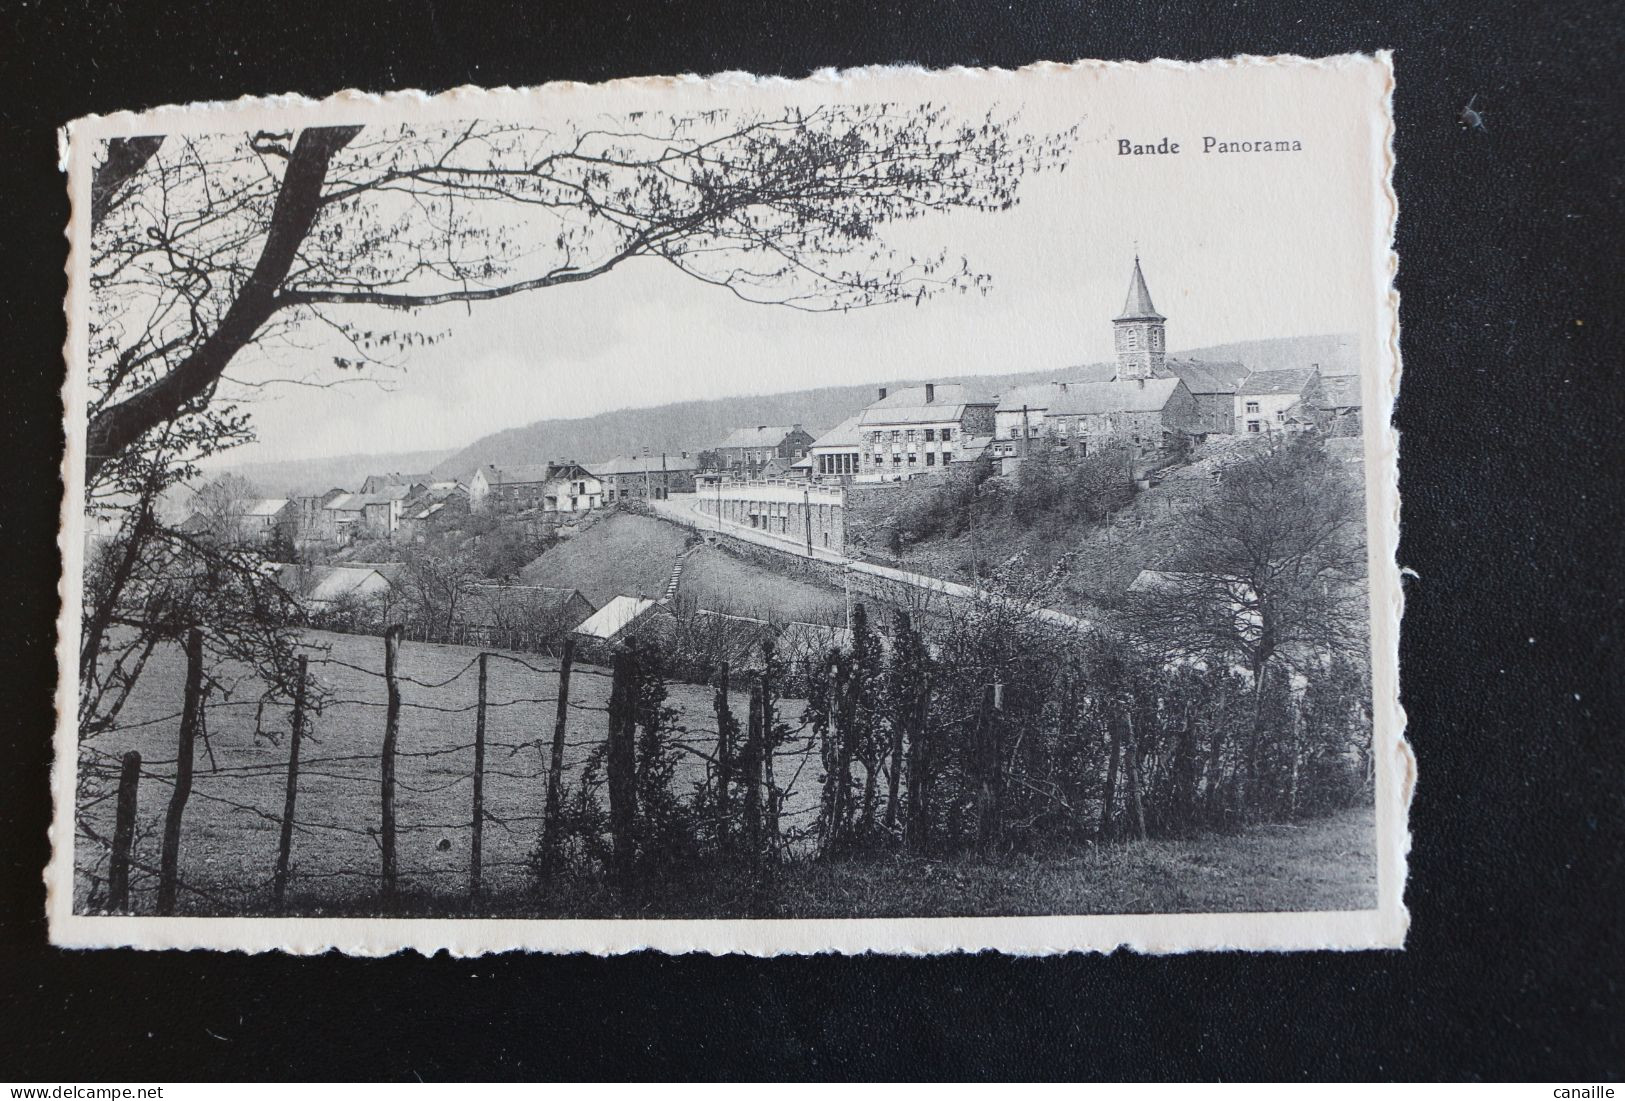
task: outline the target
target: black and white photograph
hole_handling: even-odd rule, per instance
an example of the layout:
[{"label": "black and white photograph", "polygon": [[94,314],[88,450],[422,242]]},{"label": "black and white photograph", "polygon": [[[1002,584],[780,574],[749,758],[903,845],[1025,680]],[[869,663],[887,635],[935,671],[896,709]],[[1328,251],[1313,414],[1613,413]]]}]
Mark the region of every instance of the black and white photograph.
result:
[{"label": "black and white photograph", "polygon": [[57,943],[379,952],[401,948],[780,952],[1365,947],[1402,944],[1407,804],[1414,775],[1398,703],[1397,442],[1388,420],[1398,377],[1387,57],[984,70],[869,70],[765,82],[734,75],[439,95],[248,101],[82,119],[66,131],[72,222],[52,933]]}]

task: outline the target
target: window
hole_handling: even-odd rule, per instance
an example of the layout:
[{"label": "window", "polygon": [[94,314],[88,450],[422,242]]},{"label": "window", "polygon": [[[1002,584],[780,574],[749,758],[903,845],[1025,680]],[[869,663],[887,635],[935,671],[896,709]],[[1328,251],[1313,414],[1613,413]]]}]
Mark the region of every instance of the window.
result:
[{"label": "window", "polygon": [[1258,401],[1249,401],[1245,403],[1245,412],[1249,414],[1257,414],[1260,410],[1260,406]]},{"label": "window", "polygon": [[949,442],[952,438],[952,429],[944,427],[941,431],[941,440],[944,442]]},{"label": "window", "polygon": [[890,437],[891,441],[896,442],[901,438],[901,432],[895,429],[890,431]]},{"label": "window", "polygon": [[1163,332],[1159,329],[1153,329],[1151,332],[1151,345],[1153,349],[1157,349],[1161,347]]},{"label": "window", "polygon": [[926,466],[935,466],[937,457],[936,452],[926,452]]},{"label": "window", "polygon": [[1019,426],[1012,426],[1009,430],[1009,437],[1012,439],[1016,439],[1020,438],[1020,430]]},{"label": "window", "polygon": [[1278,424],[1284,424],[1286,420],[1286,410],[1282,409],[1276,411],[1276,419]]},{"label": "window", "polygon": [[924,431],[924,440],[927,442],[931,442],[935,440],[935,429],[931,428],[926,428]]},{"label": "window", "polygon": [[1260,421],[1253,419],[1247,421],[1247,432],[1255,434],[1261,432],[1261,426]]},{"label": "window", "polygon": [[902,454],[894,452],[891,456],[892,462],[895,465],[899,465],[902,460]]},{"label": "window", "polygon": [[915,464],[917,460],[917,455],[912,451],[907,454],[907,462],[911,465]]},{"label": "window", "polygon": [[1138,334],[1137,330],[1128,330],[1126,337],[1126,347],[1131,350],[1138,349]]}]

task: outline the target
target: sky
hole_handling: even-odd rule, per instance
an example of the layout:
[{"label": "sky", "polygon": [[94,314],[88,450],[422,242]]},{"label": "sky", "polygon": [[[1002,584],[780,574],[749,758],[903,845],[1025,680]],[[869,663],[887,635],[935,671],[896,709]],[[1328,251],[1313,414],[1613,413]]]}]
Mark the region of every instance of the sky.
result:
[{"label": "sky", "polygon": [[[748,304],[651,259],[631,262],[601,278],[483,304],[442,307],[423,316],[447,336],[430,348],[416,349],[385,390],[368,383],[329,389],[267,388],[254,401],[259,441],[231,453],[234,462],[460,447],[488,433],[541,420],[689,399],[909,378],[1046,369],[1112,358],[1112,318],[1122,307],[1136,253],[1167,329],[1171,351],[1242,340],[1360,331],[1371,316],[1371,184],[1359,131],[1369,120],[1357,112],[1250,84],[1233,95],[1191,95],[1192,85],[1164,72],[1140,80],[1127,71],[1064,84],[1065,95],[1021,81],[997,88],[999,104],[1021,107],[1023,124],[1042,130],[1081,126],[1066,168],[1025,178],[1016,209],[996,214],[959,213],[907,223],[885,233],[903,248],[946,248],[992,278],[990,292],[828,315]],[[1304,152],[1224,155],[1200,153],[1201,136],[1304,139]],[[1169,135],[1182,144],[1178,156],[1122,156],[1117,150],[1122,136],[1152,142]],[[284,374],[282,367],[244,362],[233,373]]]}]

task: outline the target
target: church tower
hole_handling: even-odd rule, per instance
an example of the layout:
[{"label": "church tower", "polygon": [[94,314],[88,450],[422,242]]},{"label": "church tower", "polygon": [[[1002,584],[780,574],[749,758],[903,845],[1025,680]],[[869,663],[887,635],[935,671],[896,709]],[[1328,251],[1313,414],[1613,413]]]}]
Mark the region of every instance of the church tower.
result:
[{"label": "church tower", "polygon": [[1166,353],[1165,320],[1155,309],[1142,272],[1139,259],[1136,254],[1130,287],[1123,311],[1114,321],[1118,379],[1138,379],[1158,377],[1164,373]]}]

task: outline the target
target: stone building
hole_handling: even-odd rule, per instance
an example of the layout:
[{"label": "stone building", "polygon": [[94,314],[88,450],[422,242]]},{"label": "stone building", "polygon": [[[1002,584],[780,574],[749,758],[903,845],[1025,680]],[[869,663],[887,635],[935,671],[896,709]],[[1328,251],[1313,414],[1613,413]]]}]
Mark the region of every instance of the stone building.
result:
[{"label": "stone building", "polygon": [[799,424],[788,426],[772,426],[764,425],[734,429],[714,450],[719,457],[721,470],[738,475],[756,476],[775,458],[792,463],[804,457],[814,441],[812,436]]},{"label": "stone building", "polygon": [[602,483],[604,504],[651,498],[661,500],[668,498],[671,493],[693,493],[700,463],[686,451],[674,454],[621,456],[590,464],[591,471]]},{"label": "stone building", "polygon": [[1180,378],[1140,378],[1071,386],[1052,403],[1045,416],[1047,432],[1052,439],[1088,454],[1090,449],[1114,440],[1128,445],[1139,458],[1170,448],[1180,436],[1195,434],[1199,420],[1198,403]]},{"label": "stone building", "polygon": [[557,460],[541,465],[500,468],[490,464],[477,470],[469,484],[470,505],[477,510],[492,510],[500,512],[520,512],[534,510],[550,513],[584,512],[602,506],[604,490],[601,479],[574,460]]},{"label": "stone building", "polygon": [[1285,429],[1290,409],[1301,402],[1308,407],[1317,407],[1321,400],[1321,382],[1317,364],[1304,368],[1293,368],[1253,373],[1239,385],[1232,401],[1237,433],[1257,434]]},{"label": "stone building", "polygon": [[927,384],[890,391],[880,387],[878,399],[867,407],[859,417],[859,477],[867,481],[901,479],[941,471],[952,461],[956,444],[967,437],[992,435],[995,423],[996,401],[973,399],[962,384]]}]

